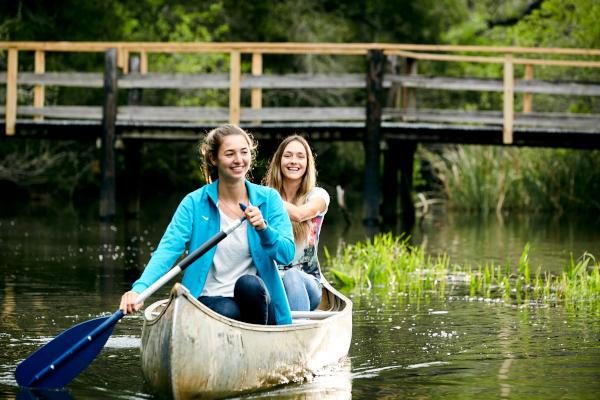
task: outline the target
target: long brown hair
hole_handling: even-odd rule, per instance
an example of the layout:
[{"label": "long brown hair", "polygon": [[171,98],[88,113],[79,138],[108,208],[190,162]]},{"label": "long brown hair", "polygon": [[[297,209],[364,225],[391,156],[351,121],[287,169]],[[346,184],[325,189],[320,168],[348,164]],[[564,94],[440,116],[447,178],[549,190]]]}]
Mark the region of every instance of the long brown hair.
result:
[{"label": "long brown hair", "polygon": [[217,159],[219,149],[225,136],[234,135],[242,135],[246,140],[249,146],[251,154],[251,168],[256,155],[256,150],[257,146],[252,135],[248,133],[238,126],[231,124],[225,124],[215,128],[205,135],[199,146],[199,152],[201,160],[201,166],[204,177],[207,183],[211,183],[218,179],[218,172],[216,166],[212,163],[211,159]]},{"label": "long brown hair", "polygon": [[[309,144],[305,138],[299,135],[295,134],[285,138],[280,144],[271,160],[266,174],[262,183],[275,189],[282,195],[284,194],[283,182],[284,178],[281,169],[281,163],[285,149],[291,142],[296,141],[300,143],[304,148],[307,156],[307,166],[298,189],[294,198],[286,200],[295,205],[299,206],[304,204],[310,192],[316,185],[316,172],[315,159]],[[293,232],[296,244],[299,243],[307,237],[310,227],[310,221],[306,220],[307,221],[297,222],[292,221]]]}]

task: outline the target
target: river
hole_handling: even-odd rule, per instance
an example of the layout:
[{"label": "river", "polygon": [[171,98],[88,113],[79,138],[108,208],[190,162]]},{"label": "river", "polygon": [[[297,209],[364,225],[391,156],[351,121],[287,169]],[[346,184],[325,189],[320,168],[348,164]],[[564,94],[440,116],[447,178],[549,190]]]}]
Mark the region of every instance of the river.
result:
[{"label": "river", "polygon": [[[559,398],[596,399],[600,390],[600,317],[597,307],[529,306],[515,307],[498,302],[467,300],[461,297],[412,299],[389,292],[384,288],[345,292],[354,300],[353,337],[348,360],[320,373],[310,382],[289,385],[243,396],[247,398],[465,398]],[[15,366],[39,347],[72,325],[116,311],[120,296],[137,277],[161,235],[173,211],[171,201],[145,206],[139,220],[101,225],[95,218],[95,208],[84,212],[66,206],[62,209],[40,207],[15,213],[5,210],[0,218],[1,323],[0,334],[0,398],[144,399],[154,397],[141,377],[139,349],[142,320],[140,315],[126,317],[118,324],[104,349],[94,362],[63,391],[39,394],[19,389],[14,378]],[[561,271],[571,254],[576,258],[586,250],[600,257],[600,225],[589,218],[534,216],[490,216],[441,214],[424,218],[412,231],[411,242],[424,245],[427,255],[447,253],[455,263],[516,263],[526,243],[530,244],[530,262],[551,271]],[[332,253],[340,243],[350,243],[365,238],[358,213],[354,214],[352,225],[348,228],[333,205],[323,230],[322,243]],[[158,299],[169,290],[165,287],[151,299]]]}]

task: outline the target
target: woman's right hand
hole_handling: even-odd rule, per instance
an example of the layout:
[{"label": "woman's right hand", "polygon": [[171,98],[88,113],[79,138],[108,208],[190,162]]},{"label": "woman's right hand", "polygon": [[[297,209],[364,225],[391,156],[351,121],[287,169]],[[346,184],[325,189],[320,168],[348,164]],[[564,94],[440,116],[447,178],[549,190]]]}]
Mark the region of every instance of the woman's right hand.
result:
[{"label": "woman's right hand", "polygon": [[137,311],[143,306],[143,302],[139,303],[140,304],[135,304],[135,302],[139,294],[139,293],[132,291],[128,291],[122,296],[119,308],[126,314],[133,313]]}]

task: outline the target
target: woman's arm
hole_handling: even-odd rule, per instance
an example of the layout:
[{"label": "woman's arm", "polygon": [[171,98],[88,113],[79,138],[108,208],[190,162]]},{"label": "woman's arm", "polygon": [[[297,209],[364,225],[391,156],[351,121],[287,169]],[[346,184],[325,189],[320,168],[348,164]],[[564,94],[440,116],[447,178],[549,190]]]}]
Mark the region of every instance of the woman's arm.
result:
[{"label": "woman's arm", "polygon": [[313,197],[310,201],[300,206],[284,201],[285,208],[289,215],[291,222],[301,222],[306,220],[311,219],[317,215],[323,213],[327,208],[326,202],[323,198],[319,197]]},{"label": "woman's arm", "polygon": [[280,196],[274,189],[269,189],[268,201],[265,204],[268,210],[266,221],[266,228],[262,230],[257,230],[262,246],[269,256],[279,264],[285,265],[291,262],[295,253],[295,246],[291,223]]},{"label": "woman's arm", "polygon": [[288,202],[284,202],[285,207],[290,217],[291,221],[296,222],[301,222],[312,218],[320,214],[326,214],[330,201],[330,197],[325,189],[315,186],[309,194],[307,203],[300,205],[295,205]]}]

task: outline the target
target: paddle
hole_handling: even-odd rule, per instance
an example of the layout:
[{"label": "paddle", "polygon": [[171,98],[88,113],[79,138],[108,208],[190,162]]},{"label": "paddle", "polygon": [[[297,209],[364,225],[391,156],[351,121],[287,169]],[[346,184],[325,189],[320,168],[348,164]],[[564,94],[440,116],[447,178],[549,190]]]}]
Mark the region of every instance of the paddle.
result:
[{"label": "paddle", "polygon": [[[60,334],[54,339],[37,350],[17,366],[15,373],[17,382],[20,386],[47,389],[54,389],[61,388],[67,384],[92,362],[101,350],[111,334],[115,325],[124,315],[123,311],[119,309],[109,317],[101,317],[78,324]],[[219,232],[187,256],[178,264],[153,284],[138,295],[135,304],[139,304],[217,244],[243,223],[246,217],[242,217],[225,229]],[[240,203],[240,207],[245,210],[246,206]]]}]

